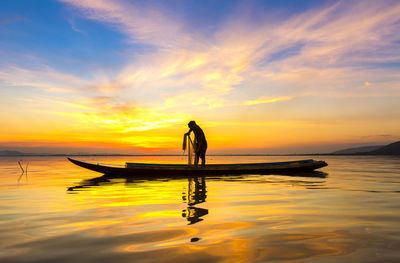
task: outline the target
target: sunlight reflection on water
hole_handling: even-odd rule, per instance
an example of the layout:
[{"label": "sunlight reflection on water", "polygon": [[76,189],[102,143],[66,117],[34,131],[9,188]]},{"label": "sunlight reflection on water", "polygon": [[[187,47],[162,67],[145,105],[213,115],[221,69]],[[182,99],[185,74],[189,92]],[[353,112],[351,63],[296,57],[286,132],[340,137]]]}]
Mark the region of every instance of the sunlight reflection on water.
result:
[{"label": "sunlight reflection on water", "polygon": [[[22,158],[0,157],[0,230],[2,234],[0,241],[0,262],[112,262],[141,262],[262,262],[269,261],[292,262],[398,262],[400,258],[400,157],[390,157],[322,156],[313,159],[324,159],[330,166],[321,169],[327,176],[314,177],[273,175],[228,176],[224,177],[138,180],[122,178],[105,178],[98,174],[73,165],[62,157],[22,157],[23,163],[30,162],[27,176],[18,180],[21,172],[16,162]],[[184,157],[131,157],[82,157],[83,160],[119,164],[129,161],[140,162],[184,163]],[[260,162],[294,160],[300,157],[264,156],[212,156],[209,163]]]}]

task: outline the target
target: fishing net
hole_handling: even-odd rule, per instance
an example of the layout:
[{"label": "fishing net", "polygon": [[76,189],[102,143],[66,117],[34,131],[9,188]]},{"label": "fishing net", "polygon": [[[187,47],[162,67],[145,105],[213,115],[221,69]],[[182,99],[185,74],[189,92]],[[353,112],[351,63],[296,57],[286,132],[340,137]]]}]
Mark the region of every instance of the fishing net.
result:
[{"label": "fishing net", "polygon": [[188,166],[191,166],[193,163],[193,151],[194,153],[193,143],[191,139],[190,135],[186,134],[185,133],[183,141],[183,145],[182,149],[184,150],[184,154],[187,148],[188,151]]}]

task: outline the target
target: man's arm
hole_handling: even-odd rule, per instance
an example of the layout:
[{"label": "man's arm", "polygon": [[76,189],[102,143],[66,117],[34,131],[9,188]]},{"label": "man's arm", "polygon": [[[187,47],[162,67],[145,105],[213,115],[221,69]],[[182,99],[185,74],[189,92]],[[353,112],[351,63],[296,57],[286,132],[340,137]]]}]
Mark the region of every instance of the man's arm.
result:
[{"label": "man's arm", "polygon": [[190,133],[194,130],[190,129],[187,133],[184,134],[186,135],[190,135]]}]

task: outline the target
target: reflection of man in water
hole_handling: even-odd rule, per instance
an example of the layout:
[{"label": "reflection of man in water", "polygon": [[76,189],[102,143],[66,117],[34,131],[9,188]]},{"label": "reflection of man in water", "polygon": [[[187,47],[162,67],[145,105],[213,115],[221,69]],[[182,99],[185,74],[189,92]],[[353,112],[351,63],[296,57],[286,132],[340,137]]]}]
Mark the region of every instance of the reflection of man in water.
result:
[{"label": "reflection of man in water", "polygon": [[194,143],[195,159],[194,163],[196,167],[198,164],[199,158],[201,158],[202,162],[201,166],[205,166],[205,156],[207,148],[207,143],[203,130],[197,125],[195,121],[190,121],[187,126],[191,129],[185,134],[187,135],[191,135],[189,134],[193,131],[195,135]]},{"label": "reflection of man in water", "polygon": [[186,210],[182,210],[182,217],[185,217],[190,223],[188,224],[193,224],[205,220],[202,217],[208,214],[208,209],[201,208],[194,206],[201,203],[206,202],[206,186],[205,177],[188,177],[188,188],[187,197],[185,192],[181,193],[183,194],[182,199],[188,202],[188,206]]}]

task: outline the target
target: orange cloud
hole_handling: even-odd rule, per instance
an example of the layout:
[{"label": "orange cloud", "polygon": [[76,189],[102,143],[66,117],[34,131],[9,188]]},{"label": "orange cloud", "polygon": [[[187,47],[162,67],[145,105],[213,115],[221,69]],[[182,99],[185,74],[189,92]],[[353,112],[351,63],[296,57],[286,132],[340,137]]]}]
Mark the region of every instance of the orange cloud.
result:
[{"label": "orange cloud", "polygon": [[262,97],[256,100],[251,100],[243,102],[243,105],[253,105],[266,103],[270,103],[280,101],[289,100],[293,98],[287,96],[286,97],[270,98],[268,98]]}]

